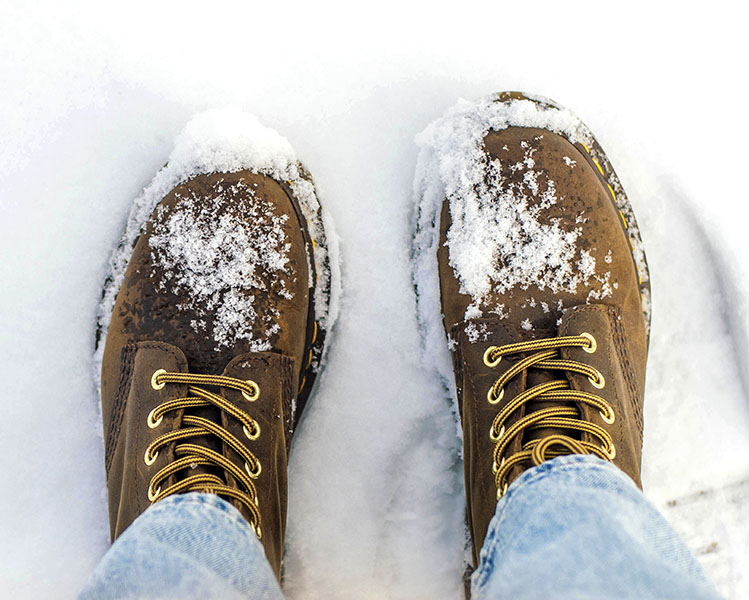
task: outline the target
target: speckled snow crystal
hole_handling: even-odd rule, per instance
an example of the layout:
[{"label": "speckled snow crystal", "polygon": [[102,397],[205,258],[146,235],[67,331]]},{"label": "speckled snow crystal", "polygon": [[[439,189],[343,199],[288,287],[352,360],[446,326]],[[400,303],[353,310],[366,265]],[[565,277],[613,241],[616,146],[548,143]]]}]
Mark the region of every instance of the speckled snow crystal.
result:
[{"label": "speckled snow crystal", "polygon": [[[254,294],[277,294],[290,300],[293,296],[285,287],[283,275],[291,276],[288,254],[290,247],[282,226],[288,219],[288,215],[277,215],[272,204],[256,196],[252,188],[242,182],[230,185],[217,184],[209,195],[199,197],[179,195],[177,207],[169,213],[162,207],[157,208],[155,230],[149,241],[152,251],[152,260],[163,272],[156,285],[160,291],[170,291],[190,299],[189,305],[179,306],[198,315],[191,323],[195,331],[205,331],[213,337],[217,349],[230,346],[238,340],[248,340],[252,351],[270,350],[270,336],[278,331],[278,312],[272,303],[259,315]],[[262,338],[255,335],[258,330],[263,332]],[[210,332],[205,322],[211,323]]]}]

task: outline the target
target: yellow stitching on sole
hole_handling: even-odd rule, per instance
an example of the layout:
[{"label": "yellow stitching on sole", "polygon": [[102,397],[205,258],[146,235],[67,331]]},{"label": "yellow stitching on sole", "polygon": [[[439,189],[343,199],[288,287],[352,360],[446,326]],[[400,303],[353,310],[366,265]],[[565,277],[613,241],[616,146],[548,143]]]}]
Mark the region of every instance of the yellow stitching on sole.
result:
[{"label": "yellow stitching on sole", "polygon": [[613,189],[610,184],[607,184],[609,190],[615,202],[617,201],[617,199]]}]

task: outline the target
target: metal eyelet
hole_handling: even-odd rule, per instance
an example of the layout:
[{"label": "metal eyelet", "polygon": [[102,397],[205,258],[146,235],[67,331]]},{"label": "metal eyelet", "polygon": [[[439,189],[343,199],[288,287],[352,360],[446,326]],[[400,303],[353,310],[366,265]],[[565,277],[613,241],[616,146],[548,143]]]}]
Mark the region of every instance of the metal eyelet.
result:
[{"label": "metal eyelet", "polygon": [[245,469],[249,476],[253,479],[257,479],[261,473],[262,469],[260,461],[256,459],[257,468],[254,472],[250,470],[250,468],[247,462],[245,462]]},{"label": "metal eyelet", "polygon": [[159,419],[154,421],[153,416],[156,409],[155,407],[149,414],[147,418],[147,424],[149,428],[153,429],[157,427],[162,423],[163,419],[163,415],[158,418]]},{"label": "metal eyelet", "polygon": [[262,531],[259,525],[255,526],[253,526],[253,529],[256,535],[259,540],[262,539]]},{"label": "metal eyelet", "polygon": [[252,402],[256,401],[259,397],[260,393],[259,386],[255,382],[251,380],[247,380],[246,382],[253,390],[253,394],[251,395],[245,390],[240,390],[244,398],[249,401]]},{"label": "metal eyelet", "polygon": [[608,408],[608,413],[610,413],[610,417],[602,411],[598,411],[603,421],[608,424],[613,424],[615,421],[615,414],[613,410],[614,409]]},{"label": "metal eyelet", "polygon": [[494,405],[501,401],[504,395],[504,388],[500,389],[500,393],[498,396],[494,396],[493,387],[489,389],[487,395],[487,399],[490,404]]},{"label": "metal eyelet", "polygon": [[147,448],[144,455],[144,460],[146,465],[150,466],[155,462],[157,458],[159,453],[158,451],[149,459],[149,448]]},{"label": "metal eyelet", "polygon": [[150,484],[149,486],[148,491],[148,497],[149,501],[153,503],[156,498],[157,498],[161,491],[161,487],[160,485],[152,495]]},{"label": "metal eyelet", "polygon": [[506,483],[505,483],[502,490],[501,491],[498,487],[497,494],[497,500],[500,500],[501,498],[506,492],[510,484]]},{"label": "metal eyelet", "polygon": [[151,385],[154,390],[160,390],[164,388],[167,382],[158,383],[157,378],[162,374],[168,373],[165,369],[157,369],[153,374],[151,380]]},{"label": "metal eyelet", "polygon": [[589,377],[588,379],[593,386],[598,389],[603,389],[605,386],[605,380],[604,376],[599,372],[601,371],[596,371],[597,373],[597,380],[595,380]]},{"label": "metal eyelet", "polygon": [[608,458],[612,461],[615,459],[617,454],[615,446],[612,442],[611,447],[611,452],[607,451],[605,447],[601,446],[601,448]]},{"label": "metal eyelet", "polygon": [[580,337],[583,337],[589,340],[590,344],[588,347],[583,347],[584,352],[592,354],[595,353],[597,348],[597,343],[595,337],[589,333],[585,332],[580,334]]},{"label": "metal eyelet", "polygon": [[490,358],[490,354],[497,350],[498,346],[489,346],[485,352],[483,356],[483,361],[486,366],[492,368],[497,366],[500,362],[502,357],[500,355],[496,360],[492,361]]},{"label": "metal eyelet", "polygon": [[259,438],[261,432],[259,423],[255,420],[254,423],[255,433],[253,434],[248,430],[246,426],[243,426],[243,431],[246,437],[250,440],[254,441]]},{"label": "metal eyelet", "polygon": [[490,431],[490,437],[491,441],[496,442],[498,442],[505,432],[505,426],[503,425],[500,429],[499,433],[497,434],[495,438],[494,430],[493,426]]}]

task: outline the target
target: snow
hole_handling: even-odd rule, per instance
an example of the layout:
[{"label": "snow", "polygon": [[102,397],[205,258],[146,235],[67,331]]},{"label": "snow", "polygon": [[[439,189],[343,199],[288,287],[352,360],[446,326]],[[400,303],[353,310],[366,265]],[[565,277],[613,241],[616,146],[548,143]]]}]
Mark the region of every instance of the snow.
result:
[{"label": "snow", "polygon": [[[277,333],[279,312],[273,309],[260,318],[254,307],[254,295],[244,295],[241,291],[270,292],[291,300],[294,296],[286,288],[282,274],[295,275],[287,269],[289,245],[283,227],[289,216],[277,214],[272,204],[259,197],[243,181],[232,185],[219,185],[208,198],[197,196],[191,191],[189,197],[177,192],[179,207],[166,216],[165,211],[157,209],[157,227],[149,240],[153,264],[159,266],[164,275],[156,283],[160,292],[171,290],[180,296],[197,300],[189,309],[196,310],[199,318],[215,313],[217,319],[211,332],[206,332],[205,319],[194,319],[191,324],[196,330],[212,336],[218,349],[232,346],[238,339],[250,340],[252,352],[271,350],[270,340],[254,338],[253,330],[261,329],[267,336]],[[236,210],[221,213],[228,206],[235,206]]]},{"label": "snow", "polygon": [[[460,280],[460,292],[472,297],[471,316],[476,316],[476,309],[491,292],[501,293],[515,287],[527,288],[533,283],[541,289],[576,291],[577,284],[586,282],[595,266],[594,258],[577,250],[576,242],[581,230],[566,231],[558,222],[542,225],[537,217],[539,212],[557,203],[554,182],[542,171],[534,171],[533,149],[527,147],[523,161],[513,165],[512,170],[525,171],[523,185],[518,189],[501,179],[499,159],[490,160],[482,148],[482,140],[490,129],[498,130],[513,126],[545,128],[567,135],[574,142],[591,143],[590,133],[569,110],[541,107],[528,100],[496,102],[494,94],[473,102],[461,102],[432,124],[416,138],[421,148],[414,187],[420,202],[417,218],[421,228],[437,223],[443,197],[449,199],[452,223],[447,235],[450,263]],[[419,271],[430,268],[422,264],[433,258],[433,244],[420,242],[416,246],[416,259]],[[540,194],[539,178],[544,183]]]},{"label": "snow", "polygon": [[[504,89],[521,89],[554,98],[585,119],[611,159],[638,216],[652,274],[653,324],[645,406],[644,490],[683,534],[727,598],[749,597],[746,514],[749,473],[749,272],[743,211],[747,191],[725,169],[743,155],[749,126],[738,105],[747,90],[740,57],[748,55],[738,7],[727,2],[679,7],[677,28],[672,6],[645,4],[568,6],[562,3],[484,5],[469,2],[448,13],[426,3],[379,5],[354,14],[330,3],[279,5],[131,3],[126,7],[84,0],[72,6],[49,2],[0,5],[0,282],[0,318],[3,394],[0,533],[1,573],[7,595],[19,598],[72,598],[108,546],[101,424],[91,355],[102,284],[133,204],[170,157],[177,136],[195,115],[215,107],[233,106],[286,137],[288,144],[266,138],[286,157],[291,147],[313,174],[321,203],[333,218],[340,237],[343,291],[326,365],[292,448],[285,588],[291,598],[459,598],[464,546],[462,465],[450,397],[436,371],[450,372],[442,354],[421,354],[445,340],[417,330],[410,258],[416,135],[462,98],[470,101]],[[234,149],[218,160],[233,161]],[[437,295],[427,301],[439,311]]]}]

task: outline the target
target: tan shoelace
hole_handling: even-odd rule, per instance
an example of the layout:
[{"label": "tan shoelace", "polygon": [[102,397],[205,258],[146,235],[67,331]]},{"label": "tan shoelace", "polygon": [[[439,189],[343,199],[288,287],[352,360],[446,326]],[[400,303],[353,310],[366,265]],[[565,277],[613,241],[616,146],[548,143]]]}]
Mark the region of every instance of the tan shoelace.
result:
[{"label": "tan shoelace", "polygon": [[[595,394],[571,389],[569,381],[565,379],[543,383],[524,390],[504,406],[496,416],[491,427],[490,438],[496,443],[493,458],[493,465],[498,500],[506,491],[509,484],[507,478],[512,468],[523,463],[537,465],[551,458],[565,454],[593,454],[612,462],[617,452],[612,439],[604,428],[583,419],[578,408],[562,406],[540,409],[524,416],[508,427],[504,425],[510,415],[525,404],[534,400],[584,403],[597,409],[605,423],[612,424],[616,418],[613,409],[602,397]],[[598,370],[584,363],[561,359],[559,350],[568,347],[579,347],[590,353],[595,353],[597,346],[595,338],[587,332],[580,335],[542,339],[490,347],[484,352],[484,364],[491,368],[496,367],[504,356],[532,352],[507,369],[488,391],[487,398],[490,404],[498,404],[504,395],[504,386],[514,377],[531,368],[537,369],[571,371],[587,376],[594,387],[601,389],[605,386],[604,377]],[[521,450],[506,459],[503,455],[512,439],[526,429],[557,428],[587,433],[599,440],[600,444],[575,439],[564,434],[554,434],[524,443]]]},{"label": "tan shoelace", "polygon": [[[161,448],[173,442],[201,436],[215,436],[239,454],[245,462],[245,470],[241,469],[221,454],[198,444],[182,443],[175,446],[174,453],[177,459],[158,471],[151,479],[148,490],[148,499],[153,503],[175,494],[190,492],[202,492],[211,493],[237,500],[249,510],[251,517],[251,524],[258,538],[262,537],[257,491],[253,481],[261,474],[261,464],[242,442],[224,428],[210,420],[192,415],[185,415],[182,419],[182,427],[159,436],[149,444],[145,451],[144,460],[147,465],[153,464]],[[148,428],[155,429],[160,425],[166,413],[177,410],[211,406],[215,406],[240,422],[246,437],[252,441],[260,436],[260,425],[243,411],[237,408],[221,396],[197,386],[215,386],[239,390],[247,401],[254,401],[258,399],[260,391],[256,383],[223,376],[182,373],[170,373],[160,368],[152,375],[151,384],[154,389],[161,389],[167,384],[188,384],[189,397],[170,400],[158,405],[147,417]],[[189,476],[162,490],[162,484],[166,479],[180,470],[193,467],[198,465],[211,465],[220,467],[232,475],[245,491],[228,486],[216,474],[204,473]]]}]

